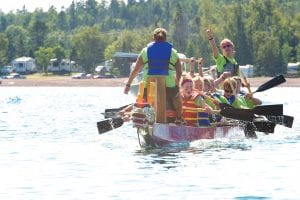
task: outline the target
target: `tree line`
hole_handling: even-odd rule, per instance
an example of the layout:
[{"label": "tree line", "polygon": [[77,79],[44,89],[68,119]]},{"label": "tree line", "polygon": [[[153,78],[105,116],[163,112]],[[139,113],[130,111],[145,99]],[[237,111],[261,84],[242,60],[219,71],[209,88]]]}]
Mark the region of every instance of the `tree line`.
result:
[{"label": "tree line", "polygon": [[[253,64],[255,76],[274,75],[287,72],[287,62],[296,62],[300,60],[300,2],[296,0],[213,0],[209,1],[203,0],[191,0],[187,1],[175,0],[129,0],[125,3],[118,0],[103,1],[99,2],[95,0],[76,0],[71,3],[69,7],[63,8],[59,11],[53,6],[46,11],[38,9],[32,12],[28,12],[25,5],[21,10],[5,13],[0,10],[0,66],[7,65],[15,58],[23,56],[35,57],[40,70],[46,71],[51,58],[63,59],[68,58],[75,61],[86,72],[92,72],[97,65],[105,60],[111,59],[116,51],[139,53],[144,46],[150,42],[153,30],[157,27],[163,27],[168,30],[168,39],[178,51],[190,57],[203,57],[207,66],[213,65],[214,62],[206,33],[207,28],[212,28],[217,44],[224,38],[230,38],[235,45],[236,58],[241,65]],[[111,71],[116,75],[120,75],[120,65],[115,63]]]}]

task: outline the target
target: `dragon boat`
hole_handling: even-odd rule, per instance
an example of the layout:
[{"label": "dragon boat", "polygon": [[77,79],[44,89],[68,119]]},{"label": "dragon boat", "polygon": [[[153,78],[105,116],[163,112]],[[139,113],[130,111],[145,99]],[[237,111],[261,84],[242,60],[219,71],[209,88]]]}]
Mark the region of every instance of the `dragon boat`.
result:
[{"label": "dragon boat", "polygon": [[[224,121],[220,123],[212,123],[211,126],[197,127],[182,125],[177,125],[173,123],[168,123],[166,115],[166,105],[165,98],[164,80],[162,77],[156,77],[151,81],[155,83],[155,99],[151,106],[138,106],[135,102],[135,104],[128,105],[113,109],[106,109],[104,114],[106,119],[96,123],[97,125],[99,134],[101,134],[122,126],[125,121],[123,119],[118,113],[126,107],[131,107],[130,118],[132,124],[137,130],[138,139],[141,146],[160,146],[175,143],[180,143],[191,142],[196,140],[222,138],[238,134],[243,134],[247,137],[257,138],[256,132],[262,132],[266,134],[273,133],[276,125],[279,124],[291,128],[293,123],[294,117],[283,114],[283,104],[264,105],[258,106],[252,109],[239,109],[226,104],[220,104],[221,110],[220,114],[224,117]],[[261,85],[254,93],[264,91],[285,82],[284,76],[280,75]]]}]

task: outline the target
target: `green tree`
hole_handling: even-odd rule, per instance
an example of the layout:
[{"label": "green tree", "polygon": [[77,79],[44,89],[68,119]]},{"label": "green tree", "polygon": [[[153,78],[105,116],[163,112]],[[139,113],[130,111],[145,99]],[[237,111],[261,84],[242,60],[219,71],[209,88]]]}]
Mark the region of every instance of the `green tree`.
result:
[{"label": "green tree", "polygon": [[34,51],[40,47],[43,46],[44,42],[45,39],[48,32],[48,27],[46,24],[46,23],[43,18],[44,18],[44,14],[40,11],[36,11],[31,21],[30,20],[29,28],[31,40],[32,48],[33,52]]},{"label": "green tree", "polygon": [[37,65],[41,67],[43,71],[47,76],[48,73],[48,67],[50,64],[50,59],[54,57],[53,48],[49,48],[41,47],[34,53],[35,55]]},{"label": "green tree", "polygon": [[244,14],[244,10],[243,6],[239,3],[234,3],[233,5],[227,6],[226,10],[232,10],[232,12],[228,13],[222,13],[223,17],[227,17],[227,20],[229,17],[228,24],[224,27],[225,31],[225,35],[227,35],[232,39],[235,44],[235,48],[236,54],[235,56],[239,63],[239,64],[243,65],[252,63],[252,51],[247,34],[244,21],[245,19],[243,18]]},{"label": "green tree", "polygon": [[63,31],[54,31],[50,33],[52,34],[48,34],[44,41],[44,46],[49,47],[54,47],[58,45],[63,47],[65,48],[69,48],[71,47],[70,42],[70,40],[67,33]]},{"label": "green tree", "polygon": [[0,66],[7,65],[7,58],[6,56],[8,48],[8,40],[5,34],[1,33],[0,34]]},{"label": "green tree", "polygon": [[87,0],[86,3],[86,24],[90,26],[93,26],[96,22],[96,17],[98,13],[97,8],[97,1],[95,0]]},{"label": "green tree", "polygon": [[60,46],[55,46],[53,49],[53,53],[55,57],[58,61],[59,63],[63,60],[62,59],[66,58],[66,53],[64,49]]},{"label": "green tree", "polygon": [[175,16],[173,22],[174,22],[173,39],[173,43],[176,49],[180,52],[184,52],[187,45],[187,40],[186,40],[188,33],[187,22],[185,16],[184,17],[184,12],[181,5],[179,4],[178,3],[176,7]]},{"label": "green tree", "polygon": [[69,16],[69,26],[71,29],[71,30],[76,28],[77,26],[78,21],[77,17],[78,17],[76,14],[76,10],[74,0],[73,0],[68,10],[67,11],[67,12]]},{"label": "green tree", "polygon": [[65,11],[60,11],[58,17],[57,26],[59,30],[65,30],[65,31],[69,29],[67,20],[67,16]]},{"label": "green tree", "polygon": [[[272,75],[280,74],[284,72],[284,68],[282,65],[283,63],[281,58],[281,54],[280,45],[278,39],[275,37],[269,36],[267,32],[258,32],[254,34],[253,38],[253,42],[254,46],[256,46],[254,53],[254,63],[255,61],[257,67],[255,71],[257,75],[274,76]],[[267,40],[264,38],[268,38]]]},{"label": "green tree", "polygon": [[29,39],[30,41],[29,35],[26,29],[25,29],[20,26],[11,25],[7,27],[6,32],[5,30],[9,43],[8,50],[7,57],[8,55],[8,60],[12,60],[15,58],[28,55],[28,50],[30,45],[29,43]]},{"label": "green tree", "polygon": [[0,14],[0,32],[4,32],[5,31],[7,26],[9,25],[7,25],[8,23],[6,18],[1,12]]},{"label": "green tree", "polygon": [[76,56],[75,61],[81,66],[82,66],[85,72],[91,72],[95,69],[96,65],[102,61],[103,61],[103,54],[105,46],[106,46],[105,39],[102,35],[98,30],[97,27],[85,27],[80,30],[73,36],[72,40],[73,48],[74,48],[76,52]]}]

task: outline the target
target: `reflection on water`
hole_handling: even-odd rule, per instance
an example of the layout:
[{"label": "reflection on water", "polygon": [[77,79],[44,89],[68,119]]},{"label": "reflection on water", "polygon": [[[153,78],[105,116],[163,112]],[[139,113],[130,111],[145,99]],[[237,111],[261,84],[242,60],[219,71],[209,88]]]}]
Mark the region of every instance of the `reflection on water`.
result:
[{"label": "reflection on water", "polygon": [[255,95],[268,103],[284,103],[284,113],[295,117],[294,127],[290,129],[280,126],[276,127],[274,134],[266,135],[258,132],[258,139],[246,139],[239,133],[234,133],[228,138],[209,140],[201,140],[190,143],[181,143],[163,147],[143,148],[139,146],[136,131],[129,122],[118,128],[101,135],[97,133],[96,122],[105,118],[101,114],[105,108],[115,108],[130,103],[135,99],[131,96],[122,94],[122,88],[36,88],[0,87],[0,132],[1,152],[0,176],[4,181],[0,181],[0,199],[149,199],[289,199],[297,199],[300,195],[298,185],[293,183],[300,181],[299,167],[300,163],[300,125],[299,121],[300,97],[296,96],[292,99],[284,98],[292,94],[297,94],[300,89],[296,88],[275,88]]}]

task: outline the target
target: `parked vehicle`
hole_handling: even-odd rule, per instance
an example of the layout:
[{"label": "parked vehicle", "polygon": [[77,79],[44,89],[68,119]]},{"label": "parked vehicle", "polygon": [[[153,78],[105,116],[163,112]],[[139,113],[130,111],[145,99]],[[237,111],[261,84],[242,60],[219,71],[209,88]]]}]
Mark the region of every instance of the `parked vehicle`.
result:
[{"label": "parked vehicle", "polygon": [[87,73],[86,78],[89,79],[93,78],[93,75],[92,74],[88,74]]},{"label": "parked vehicle", "polygon": [[11,73],[11,74],[6,76],[5,78],[8,79],[25,79],[27,78],[23,75],[18,74],[20,73]]},{"label": "parked vehicle", "polygon": [[4,67],[0,67],[0,74],[5,75],[10,75],[8,74],[12,73],[12,66],[2,66]]},{"label": "parked vehicle", "polygon": [[87,78],[86,75],[86,73],[78,73],[74,75],[73,74],[72,79],[83,79]]}]

